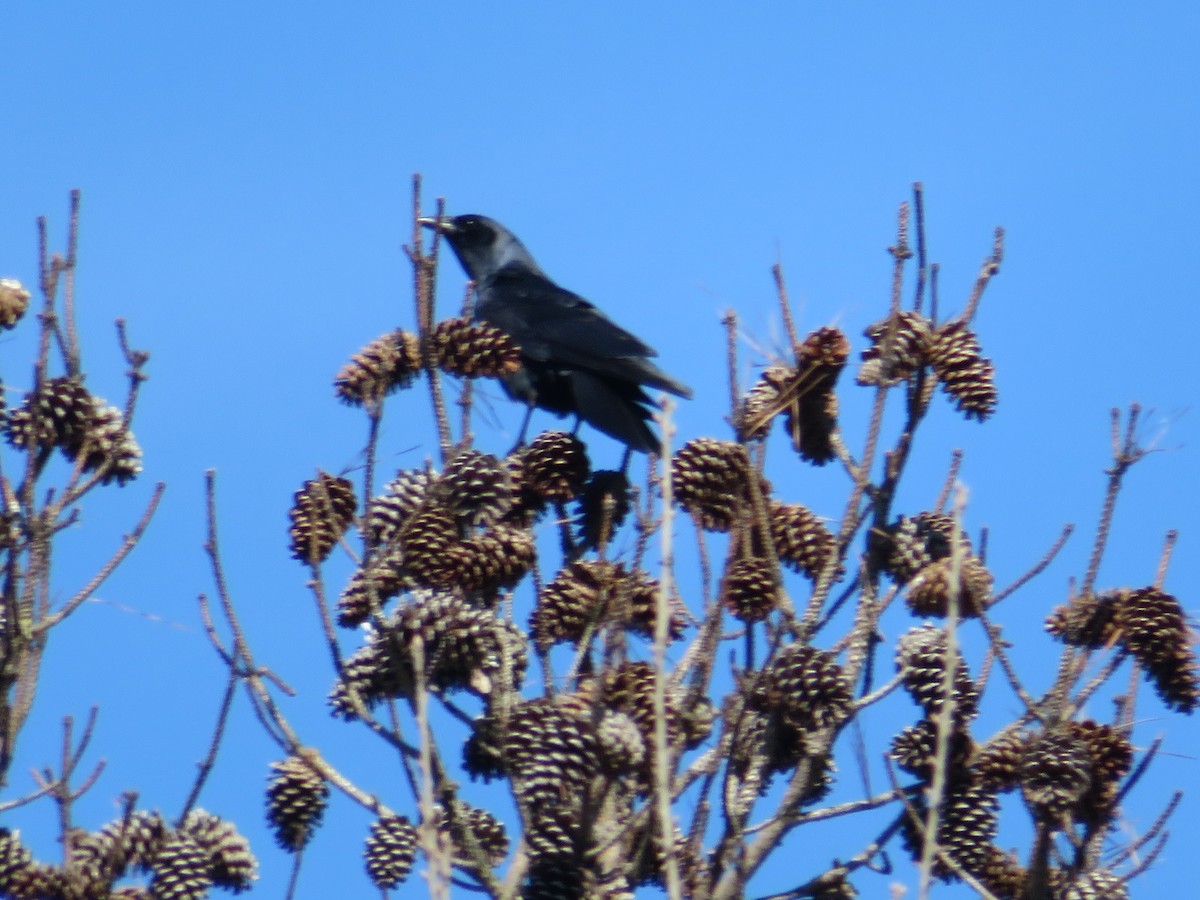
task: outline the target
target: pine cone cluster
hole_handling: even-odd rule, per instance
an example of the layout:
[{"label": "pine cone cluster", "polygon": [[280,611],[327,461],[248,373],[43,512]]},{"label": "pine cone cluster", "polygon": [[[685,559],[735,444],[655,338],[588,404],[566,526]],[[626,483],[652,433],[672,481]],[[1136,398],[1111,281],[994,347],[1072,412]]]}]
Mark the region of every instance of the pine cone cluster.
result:
[{"label": "pine cone cluster", "polygon": [[859,385],[892,386],[905,382],[926,366],[931,367],[946,393],[954,399],[957,407],[968,418],[987,419],[995,409],[997,397],[994,381],[994,365],[983,357],[977,337],[962,319],[950,320],[935,329],[927,317],[913,311],[900,311],[870,326],[864,333],[873,342],[862,354],[863,362],[857,377]]},{"label": "pine cone cluster", "polygon": [[[247,843],[232,824],[201,810],[193,810],[177,830],[170,829],[158,814],[136,810],[92,833],[76,829],[67,834],[67,862],[60,868],[36,862],[20,842],[19,833],[0,829],[0,894],[19,900],[74,900],[80,898],[132,896],[173,900],[202,900],[212,886],[238,892],[249,889],[257,877],[257,862]],[[151,875],[149,893],[127,893],[141,889],[113,887],[114,882],[137,872]]]},{"label": "pine cone cluster", "polygon": [[[876,535],[873,550],[881,568],[899,584],[907,586],[906,601],[915,615],[945,617],[954,605],[960,617],[976,616],[986,608],[992,586],[992,575],[972,551],[969,539],[958,529],[952,516],[938,513],[921,513],[912,517],[901,517],[881,535]],[[955,555],[956,543],[959,550],[957,559]]]},{"label": "pine cone cluster", "polygon": [[911,377],[921,368],[929,364],[929,354],[932,337],[932,325],[924,315],[910,311],[900,311],[868,327],[863,334],[871,340],[871,346],[861,353],[863,362],[855,381],[862,386],[892,386],[901,383]]},{"label": "pine cone cluster", "polygon": [[515,626],[486,609],[471,605],[459,593],[442,591],[417,591],[376,629],[369,630],[366,643],[346,660],[341,677],[329,696],[335,715],[350,719],[358,716],[354,694],[368,708],[387,697],[411,696],[416,686],[417,660],[421,660],[422,679],[429,688],[440,691],[468,689],[486,696],[499,684],[502,689],[511,690],[520,684],[528,663],[524,636]]},{"label": "pine cone cluster", "polygon": [[810,334],[797,349],[795,366],[776,364],[768,367],[743,401],[734,417],[739,440],[745,441],[765,438],[775,417],[782,413],[786,428],[800,457],[821,466],[834,458],[832,437],[837,427],[838,402],[834,389],[849,354],[849,344],[843,332],[827,326]]},{"label": "pine cone cluster", "polygon": [[[590,627],[618,626],[648,638],[653,638],[659,585],[642,572],[630,573],[621,564],[595,560],[584,560],[567,564],[540,593],[530,621],[530,635],[541,652],[562,642],[578,643]],[[668,626],[669,638],[673,640],[681,636],[685,624],[678,601],[672,600]]]},{"label": "pine cone cluster", "polygon": [[26,395],[22,404],[7,414],[3,422],[4,437],[13,447],[26,450],[59,448],[67,459],[80,464],[83,472],[96,471],[101,472],[101,481],[107,484],[114,480],[123,485],[140,473],[142,452],[120,411],[90,394],[78,375],[47,378],[38,390]]},{"label": "pine cone cluster", "polygon": [[1200,703],[1200,678],[1197,673],[1197,659],[1192,647],[1192,634],[1181,605],[1175,597],[1152,587],[1136,590],[1122,589],[1101,594],[1078,597],[1053,611],[1046,623],[1047,630],[1066,644],[1096,649],[1117,644],[1136,659],[1166,706],[1190,714]]}]

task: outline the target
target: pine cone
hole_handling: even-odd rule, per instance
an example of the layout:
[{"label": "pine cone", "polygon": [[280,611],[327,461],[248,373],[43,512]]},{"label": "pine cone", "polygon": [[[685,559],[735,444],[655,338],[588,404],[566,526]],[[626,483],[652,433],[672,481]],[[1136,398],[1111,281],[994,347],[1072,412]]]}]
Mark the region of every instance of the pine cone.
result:
[{"label": "pine cone", "polygon": [[997,403],[997,395],[993,382],[995,370],[991,361],[981,356],[977,338],[963,320],[953,320],[944,324],[937,330],[930,354],[930,360],[945,391],[955,399],[957,408],[969,418],[975,418],[982,421],[991,415]]},{"label": "pine cone", "polygon": [[776,416],[784,410],[789,404],[780,397],[792,398],[800,392],[800,373],[799,368],[777,362],[767,367],[758,380],[739,405],[735,419],[735,425],[739,442],[762,439],[766,437]]},{"label": "pine cone", "polygon": [[409,823],[407,817],[391,815],[379,818],[371,825],[370,833],[365,842],[364,857],[368,874],[373,884],[380,889],[394,889],[408,877],[415,859],[418,840],[416,829]]},{"label": "pine cone", "polygon": [[583,549],[594,549],[611,542],[615,530],[622,525],[631,510],[630,485],[623,471],[598,470],[591,475],[578,499],[576,518],[580,544]]},{"label": "pine cone", "polygon": [[492,455],[469,449],[461,452],[448,463],[440,479],[435,482],[431,492],[455,517],[460,524],[467,526],[483,526],[499,521],[512,507],[515,500],[515,489],[508,467]]},{"label": "pine cone", "polygon": [[352,406],[379,405],[388,394],[409,385],[421,368],[419,342],[416,335],[399,329],[378,338],[356,353],[348,363],[340,370],[335,379],[335,394],[345,403]]},{"label": "pine cone", "polygon": [[913,517],[901,517],[884,531],[875,551],[880,557],[879,565],[898,583],[904,584],[935,562],[952,556],[956,534],[965,555],[972,555],[970,542],[965,533],[957,529],[954,518],[944,514],[923,512]]},{"label": "pine cone", "polygon": [[[997,817],[998,805],[994,794],[969,781],[953,781],[948,785],[939,813],[936,834],[937,845],[952,859],[971,874],[978,874],[995,861],[993,841],[997,832]],[[912,820],[911,813],[905,816],[901,834],[904,845],[914,861],[921,859],[923,843],[923,828],[927,821],[928,808],[926,799],[922,795],[914,803],[914,810],[921,824],[919,828]],[[947,883],[957,878],[948,867],[935,856],[932,872]]]},{"label": "pine cone", "polygon": [[1030,742],[1032,735],[1017,727],[1003,730],[979,747],[971,760],[970,767],[974,779],[983,786],[995,791],[1007,791],[1019,785],[1021,761]]},{"label": "pine cone", "polygon": [[1066,726],[1049,730],[1029,741],[1021,758],[1019,770],[1020,784],[1025,801],[1036,813],[1056,819],[1075,810],[1079,802],[1092,786],[1093,776],[1093,760],[1087,744],[1078,733]]},{"label": "pine cone", "polygon": [[837,538],[829,531],[815,514],[801,504],[786,504],[771,499],[768,503],[768,516],[777,556],[782,563],[816,581],[828,563],[837,556]]},{"label": "pine cone", "polygon": [[430,347],[437,366],[449,374],[461,377],[498,377],[515,372],[521,367],[519,350],[507,333],[485,322],[477,322],[464,318],[452,318],[437,323],[429,334]]},{"label": "pine cone", "polygon": [[498,526],[490,531],[465,541],[456,548],[453,557],[457,571],[456,577],[450,580],[453,585],[467,591],[492,591],[502,588],[512,589],[533,566],[536,554],[532,536],[528,531]]},{"label": "pine cone", "polygon": [[949,614],[953,600],[960,618],[974,617],[986,609],[992,586],[992,576],[976,556],[966,556],[960,560],[957,568],[952,557],[943,558],[921,570],[909,583],[906,598],[909,607],[915,615],[945,617]]},{"label": "pine cone", "polygon": [[1118,592],[1100,595],[1090,594],[1073,598],[1068,604],[1057,606],[1048,618],[1045,627],[1048,632],[1068,645],[1097,649],[1110,646],[1118,639],[1116,616]]},{"label": "pine cone", "polygon": [[[945,701],[943,685],[947,662],[946,636],[942,630],[931,625],[926,625],[910,629],[898,642],[897,667],[902,674],[905,688],[931,719],[938,715]],[[954,653],[953,697],[955,702],[954,721],[962,722],[976,714],[978,703],[978,692],[959,653]]]},{"label": "pine cone", "polygon": [[1126,736],[1111,726],[1097,723],[1091,720],[1067,723],[1068,730],[1086,747],[1091,760],[1091,786],[1079,802],[1077,812],[1079,818],[1094,827],[1101,828],[1113,824],[1114,809],[1118,795],[1120,781],[1129,771],[1132,765],[1133,749]]},{"label": "pine cone", "polygon": [[400,470],[387,486],[384,493],[371,499],[367,506],[365,528],[370,545],[376,546],[396,540],[406,520],[421,506],[435,477],[426,469]]},{"label": "pine cone", "polygon": [[503,824],[487,810],[458,801],[450,832],[460,858],[472,859],[466,850],[470,843],[475,843],[492,865],[499,865],[507,855],[509,847],[509,840]]},{"label": "pine cone", "polygon": [[787,722],[802,731],[815,730],[838,726],[848,717],[853,698],[852,688],[832,654],[810,646],[791,644],[782,650],[764,670],[763,690],[767,699],[767,709],[778,710]]},{"label": "pine cone", "polygon": [[[749,508],[750,477],[759,477],[752,469],[745,447],[739,444],[707,438],[700,438],[686,442],[675,455],[671,463],[674,497],[681,507],[693,514],[706,530],[728,532],[743,510]],[[763,491],[764,496],[770,492],[768,488]]]},{"label": "pine cone", "polygon": [[599,750],[608,771],[618,775],[627,774],[639,768],[645,761],[648,751],[644,735],[633,718],[626,713],[607,711],[602,716],[596,727]]},{"label": "pine cone", "polygon": [[725,605],[735,617],[748,625],[764,620],[778,606],[779,584],[779,573],[767,560],[759,557],[748,557],[731,563],[726,572],[721,594]]},{"label": "pine cone", "polygon": [[76,828],[67,834],[68,856],[65,874],[68,880],[84,894],[104,894],[122,873],[126,863],[119,843],[106,833],[88,833]]},{"label": "pine cone", "polygon": [[127,819],[119,819],[107,824],[101,831],[118,845],[126,867],[148,872],[150,864],[169,834],[169,828],[157,812],[134,811]]},{"label": "pine cone", "polygon": [[165,840],[159,852],[152,861],[153,876],[150,884],[151,895],[157,900],[204,900],[213,882],[210,873],[209,855],[191,836],[183,832],[176,832]]},{"label": "pine cone", "polygon": [[526,447],[509,459],[517,463],[520,474],[517,480],[527,489],[543,500],[569,500],[577,496],[582,489],[590,473],[590,464],[584,442],[574,435],[560,431],[548,431],[540,434]]},{"label": "pine cone", "polygon": [[0,329],[8,330],[14,328],[25,313],[28,307],[31,294],[17,279],[0,279]]},{"label": "pine cone", "polygon": [[64,453],[72,460],[83,454],[83,471],[102,471],[101,482],[107,484],[115,480],[122,486],[142,472],[142,451],[133,434],[126,425],[122,412],[115,407],[106,405],[101,399],[93,397],[91,418],[79,444],[64,448]]},{"label": "pine cone", "polygon": [[[603,699],[604,708],[609,712],[623,713],[631,718],[640,732],[646,751],[642,776],[644,785],[652,783],[656,743],[654,707],[654,668],[647,662],[627,662],[605,674],[594,688]],[[672,754],[687,743],[688,735],[684,712],[685,702],[679,688],[669,683],[665,685],[664,714],[667,747]]]},{"label": "pine cone", "polygon": [[393,552],[371,561],[366,568],[360,568],[353,573],[337,604],[337,623],[344,627],[355,627],[369,620],[373,606],[381,608],[386,601],[400,594],[405,584],[402,557],[399,553]]},{"label": "pine cone", "polygon": [[431,498],[406,519],[399,536],[406,573],[421,585],[434,587],[452,584],[457,575],[457,560],[452,550],[459,544],[459,533],[453,513]]},{"label": "pine cone", "polygon": [[96,404],[78,376],[48,378],[42,384],[39,391],[27,393],[21,406],[9,413],[4,425],[8,442],[18,449],[46,448],[56,446],[71,454],[75,453],[88,436]]},{"label": "pine cone", "polygon": [[1148,678],[1166,706],[1189,714],[1200,702],[1200,680],[1197,676],[1197,661],[1192,649],[1192,636],[1179,600],[1153,587],[1132,591],[1121,592],[1116,607],[1116,621],[1123,645],[1142,665]]},{"label": "pine cone", "polygon": [[294,496],[294,504],[289,514],[292,523],[290,531],[292,557],[314,566],[325,560],[353,519],[357,507],[352,483],[347,479],[319,472],[317,478],[306,482]]},{"label": "pine cone", "polygon": [[1027,878],[1027,872],[1017,859],[996,847],[991,847],[975,875],[983,884],[990,891],[1000,900],[1016,900],[1020,897]]},{"label": "pine cone", "polygon": [[506,691],[520,685],[528,663],[524,636],[513,624],[486,610],[469,605],[461,596],[446,592],[419,591],[393,614],[381,632],[369,631],[367,643],[345,660],[342,675],[328,697],[335,716],[348,719],[357,717],[353,693],[369,708],[385,697],[411,696],[415,687],[415,642],[420,637],[424,680],[431,689],[446,691],[468,688],[484,696],[493,690],[497,678],[507,678],[502,686]]},{"label": "pine cone", "polygon": [[1126,883],[1121,877],[1110,871],[1101,869],[1085,873],[1063,888],[1056,896],[1056,900],[1128,900],[1129,895]]},{"label": "pine cone", "polygon": [[789,410],[785,424],[800,457],[817,465],[824,465],[835,457],[832,438],[837,429],[838,403],[834,388],[849,355],[849,343],[844,333],[837,328],[825,327],[812,332],[800,346],[798,353],[807,389],[802,391],[795,409]]},{"label": "pine cone", "polygon": [[[914,725],[906,728],[892,740],[889,756],[896,761],[899,768],[926,781],[931,780],[937,761],[937,728],[934,722],[924,719]],[[972,743],[969,735],[962,728],[952,727],[948,742],[947,764],[950,772],[958,772],[963,769],[972,750]]]},{"label": "pine cone", "polygon": [[591,721],[570,709],[543,699],[522,703],[513,710],[502,740],[503,765],[511,781],[513,792],[525,820],[527,839],[535,856],[552,854],[556,850],[571,852],[582,823],[578,817],[592,780],[602,768],[598,744]]},{"label": "pine cone", "polygon": [[287,852],[297,852],[305,846],[319,824],[328,801],[329,788],[323,779],[301,755],[293,755],[281,762],[272,763],[271,767],[276,773],[270,780],[267,790],[267,820],[275,831],[277,843]]}]

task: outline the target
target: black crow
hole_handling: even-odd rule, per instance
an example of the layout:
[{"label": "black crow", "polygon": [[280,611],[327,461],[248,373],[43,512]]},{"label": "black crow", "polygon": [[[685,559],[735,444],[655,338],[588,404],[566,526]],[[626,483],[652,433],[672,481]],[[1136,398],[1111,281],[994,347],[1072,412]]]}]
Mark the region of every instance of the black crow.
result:
[{"label": "black crow", "polygon": [[656,452],[660,444],[648,425],[653,404],[643,387],[657,388],[688,399],[693,392],[649,361],[657,352],[614,323],[587,300],[563,288],[546,276],[517,237],[494,219],[472,214],[438,219],[422,218],[419,223],[444,235],[476,289],[475,317],[505,331],[520,348],[522,369],[502,380],[506,392],[513,398],[561,415],[574,415],[637,451]]}]

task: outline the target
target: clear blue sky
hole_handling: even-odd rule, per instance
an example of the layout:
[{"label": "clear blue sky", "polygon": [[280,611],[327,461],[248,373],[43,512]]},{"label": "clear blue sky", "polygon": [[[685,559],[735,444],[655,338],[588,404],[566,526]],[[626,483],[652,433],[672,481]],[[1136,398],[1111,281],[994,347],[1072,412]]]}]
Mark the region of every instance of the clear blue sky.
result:
[{"label": "clear blue sky", "polygon": [[[885,309],[896,207],[917,179],[926,185],[931,256],[942,263],[943,307],[960,308],[997,224],[1008,229],[1007,258],[976,323],[999,374],[1000,412],[983,428],[941,410],[920,440],[933,461],[915,472],[904,497],[915,507],[934,497],[948,450],[963,447],[972,527],[991,527],[991,564],[1004,584],[1032,564],[1068,520],[1079,530],[1058,565],[1002,608],[1001,621],[1028,646],[1030,671],[1044,673],[1042,619],[1082,571],[1102,492],[1110,407],[1139,400],[1148,410],[1143,434],[1162,448],[1130,476],[1102,586],[1149,584],[1167,528],[1182,532],[1167,584],[1194,615],[1200,584],[1197,478],[1196,280],[1200,13],[1192,3],[825,4],[609,5],[229,3],[6,3],[0,14],[4,138],[0,139],[0,275],[35,282],[34,217],[46,213],[61,246],[68,189],[84,190],[79,310],[92,388],[116,400],[124,386],[110,321],[125,316],[133,343],[153,353],[135,431],[147,454],[143,479],[90,505],[81,527],[65,537],[59,596],[68,596],[131,526],[156,480],[169,484],[159,518],[128,564],[55,638],[36,717],[27,730],[9,794],[29,788],[29,769],[52,761],[59,717],[102,705],[92,757],[109,761],[103,778],[78,808],[80,823],[93,828],[114,817],[119,792],[139,788],[145,805],[177,810],[210,731],[222,675],[200,629],[194,597],[212,587],[203,556],[202,472],[218,469],[227,568],[258,654],[303,692],[288,708],[302,733],[369,785],[381,759],[364,733],[328,720],[319,699],[330,684],[300,566],[286,558],[286,512],[293,490],[316,468],[353,466],[366,431],[359,415],[334,403],[330,379],[352,351],[388,328],[412,323],[406,261],[410,174],[424,173],[427,203],[443,195],[451,212],[487,212],[513,227],[552,276],[591,298],[660,349],[665,367],[695,387],[698,399],[678,410],[679,436],[727,435],[721,311],[732,306],[761,346],[782,345],[768,267],[782,261],[803,329],[836,322],[854,338]],[[1173,842],[1134,892],[1152,897],[1189,888],[1199,833],[1198,722],[1164,714],[1147,692],[1137,744],[1166,733],[1165,753],[1126,806],[1133,827],[1145,829],[1175,785],[1194,788],[1173,820]],[[275,753],[244,709],[203,806],[237,821],[261,852],[264,896],[279,894],[285,871],[261,822],[263,777]],[[302,897],[371,896],[356,857],[368,818],[339,803],[309,856]],[[841,485],[827,473],[782,469],[774,478],[788,496],[833,516]],[[384,436],[385,465],[413,466],[434,449],[394,413]],[[26,386],[27,336],[0,343],[6,387]],[[10,817],[52,857],[49,808]],[[501,430],[480,429],[484,448],[507,448],[518,414],[497,399]],[[463,279],[447,266],[441,309],[457,306]],[[783,863],[762,880],[763,891],[789,886],[797,873]],[[815,853],[811,867],[859,848],[853,841]],[[400,778],[370,785],[405,806]],[[885,896],[883,879],[863,884],[864,896]]]}]

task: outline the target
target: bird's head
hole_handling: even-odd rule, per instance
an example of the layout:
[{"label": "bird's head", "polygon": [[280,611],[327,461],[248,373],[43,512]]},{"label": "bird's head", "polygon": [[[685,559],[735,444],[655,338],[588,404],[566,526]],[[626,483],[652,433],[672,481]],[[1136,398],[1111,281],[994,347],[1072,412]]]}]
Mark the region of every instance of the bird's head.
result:
[{"label": "bird's head", "polygon": [[467,214],[452,217],[420,218],[419,223],[444,235],[470,279],[477,282],[487,278],[506,265],[515,263],[540,274],[540,270],[519,239],[500,223],[488,217],[476,214]]}]

